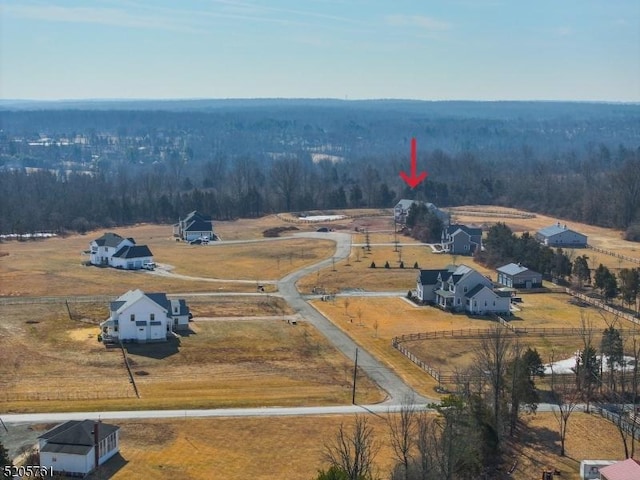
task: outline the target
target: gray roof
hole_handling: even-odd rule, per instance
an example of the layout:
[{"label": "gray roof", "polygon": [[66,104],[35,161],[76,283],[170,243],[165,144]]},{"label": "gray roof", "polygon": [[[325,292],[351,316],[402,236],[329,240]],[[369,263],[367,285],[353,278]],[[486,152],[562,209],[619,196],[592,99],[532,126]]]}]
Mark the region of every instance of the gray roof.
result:
[{"label": "gray roof", "polygon": [[463,231],[470,236],[482,236],[482,229],[478,227],[469,227],[465,225],[461,224],[452,224],[445,228],[445,232],[450,235],[452,235],[459,230]]},{"label": "gray roof", "polygon": [[121,427],[91,420],[76,421],[78,420],[71,420],[57,426],[41,435],[40,439],[46,440],[46,444],[41,451],[46,452],[85,455],[93,448],[95,440],[94,437],[94,426],[98,423],[98,441],[102,441]]},{"label": "gray roof", "polygon": [[586,236],[580,233],[570,229],[565,225],[561,225],[558,223],[551,226],[540,229],[537,233],[542,236],[546,237],[550,237],[564,232],[571,232],[580,235],[584,236],[586,239]]},{"label": "gray roof", "polygon": [[[99,238],[94,240],[98,246],[116,247],[125,239],[116,233],[109,232],[104,234]],[[128,239],[132,241],[132,239]]]},{"label": "gray roof", "polygon": [[468,298],[472,298],[482,290],[485,288],[487,288],[486,286],[482,284],[478,284],[464,295]]},{"label": "gray roof", "polygon": [[110,302],[110,311],[116,311],[126,303],[125,301],[114,301]]},{"label": "gray roof", "polygon": [[125,246],[120,249],[115,253],[114,252],[113,257],[129,259],[134,258],[138,258],[149,257],[153,256],[150,250],[146,245],[139,245],[137,246]]},{"label": "gray roof", "polygon": [[497,267],[497,271],[504,274],[512,276],[522,273],[529,270],[529,269],[518,264],[512,263],[511,263],[498,268]]},{"label": "gray roof", "polygon": [[401,199],[396,205],[396,207],[401,207],[403,210],[407,210],[417,201],[413,200],[405,199]]}]

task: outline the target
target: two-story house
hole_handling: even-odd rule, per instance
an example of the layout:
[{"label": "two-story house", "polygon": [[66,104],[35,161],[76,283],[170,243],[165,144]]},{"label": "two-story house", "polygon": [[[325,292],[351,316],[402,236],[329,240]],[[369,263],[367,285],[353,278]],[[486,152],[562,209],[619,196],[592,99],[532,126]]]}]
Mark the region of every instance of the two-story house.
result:
[{"label": "two-story house", "polygon": [[201,240],[212,241],[217,239],[217,238],[213,230],[213,223],[211,217],[203,214],[197,211],[192,211],[183,219],[179,219],[178,223],[173,226],[173,235],[185,241],[190,242],[196,240]]},{"label": "two-story house", "polygon": [[109,343],[120,341],[125,342],[136,342],[140,343],[166,341],[171,332],[188,329],[190,313],[185,301],[181,299],[168,299],[165,293],[152,293],[146,294],[139,289],[128,291],[109,305],[110,317],[100,324],[103,341]]},{"label": "two-story house", "polygon": [[458,255],[471,255],[477,250],[481,250],[482,246],[482,229],[459,224],[452,224],[444,228],[442,232],[441,241],[442,251],[446,253]]},{"label": "two-story house", "polygon": [[137,245],[133,238],[124,238],[115,233],[109,232],[90,242],[90,263],[97,266],[107,266],[129,270],[137,270],[153,264],[153,255],[147,245]]},{"label": "two-story house", "polygon": [[394,206],[394,221],[398,226],[402,226],[406,225],[406,220],[410,209],[414,204],[425,205],[427,209],[433,213],[442,221],[444,225],[448,225],[450,220],[449,215],[432,203],[406,199],[402,199]]},{"label": "two-story house", "polygon": [[495,313],[500,314],[508,314],[510,310],[510,293],[494,290],[492,281],[473,269],[465,265],[450,266],[445,269],[431,270],[421,270],[418,279],[416,292],[419,299],[426,303],[433,303],[444,309],[454,311],[465,311],[472,314],[483,315]]}]

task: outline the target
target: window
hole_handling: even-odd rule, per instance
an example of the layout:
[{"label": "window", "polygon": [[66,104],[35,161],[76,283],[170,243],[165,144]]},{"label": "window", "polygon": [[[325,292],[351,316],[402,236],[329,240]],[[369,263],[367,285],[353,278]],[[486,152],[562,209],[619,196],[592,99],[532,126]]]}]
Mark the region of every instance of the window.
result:
[{"label": "window", "polygon": [[135,314],[131,314],[130,317],[130,321],[135,321]]},{"label": "window", "polygon": [[118,332],[118,326],[115,326],[114,328],[114,332]]},{"label": "window", "polygon": [[466,293],[468,289],[465,285],[464,289],[464,293]]},{"label": "window", "polygon": [[177,315],[178,311],[178,306],[174,306],[174,313],[176,313]]},{"label": "window", "polygon": [[154,313],[150,313],[150,321],[154,321],[155,319],[155,315]]},{"label": "window", "polygon": [[487,301],[485,301],[484,304],[485,308],[487,305]]}]

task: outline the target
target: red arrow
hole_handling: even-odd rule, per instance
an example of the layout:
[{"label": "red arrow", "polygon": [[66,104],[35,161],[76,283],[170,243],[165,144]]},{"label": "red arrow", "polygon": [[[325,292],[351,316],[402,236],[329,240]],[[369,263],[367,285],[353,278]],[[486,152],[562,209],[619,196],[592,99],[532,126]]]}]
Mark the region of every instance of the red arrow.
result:
[{"label": "red arrow", "polygon": [[399,172],[401,177],[411,188],[414,188],[422,182],[427,176],[427,171],[423,172],[419,175],[417,175],[417,146],[416,139],[412,137],[411,144],[411,176],[407,175],[404,171]]}]

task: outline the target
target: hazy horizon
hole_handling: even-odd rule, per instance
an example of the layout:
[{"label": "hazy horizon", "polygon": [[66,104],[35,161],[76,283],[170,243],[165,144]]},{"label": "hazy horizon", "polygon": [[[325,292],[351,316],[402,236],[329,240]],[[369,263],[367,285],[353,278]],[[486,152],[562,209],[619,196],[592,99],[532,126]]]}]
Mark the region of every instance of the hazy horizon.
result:
[{"label": "hazy horizon", "polygon": [[85,0],[6,0],[0,7],[0,98],[32,100],[124,100],[324,98],[333,99],[411,99],[427,101],[507,101],[640,102],[640,2],[629,0],[605,3],[593,0],[541,1],[527,4],[502,0],[452,0],[448,2],[400,0],[392,3],[375,0],[310,0],[301,4],[292,0],[186,0],[178,5],[171,1]]}]

